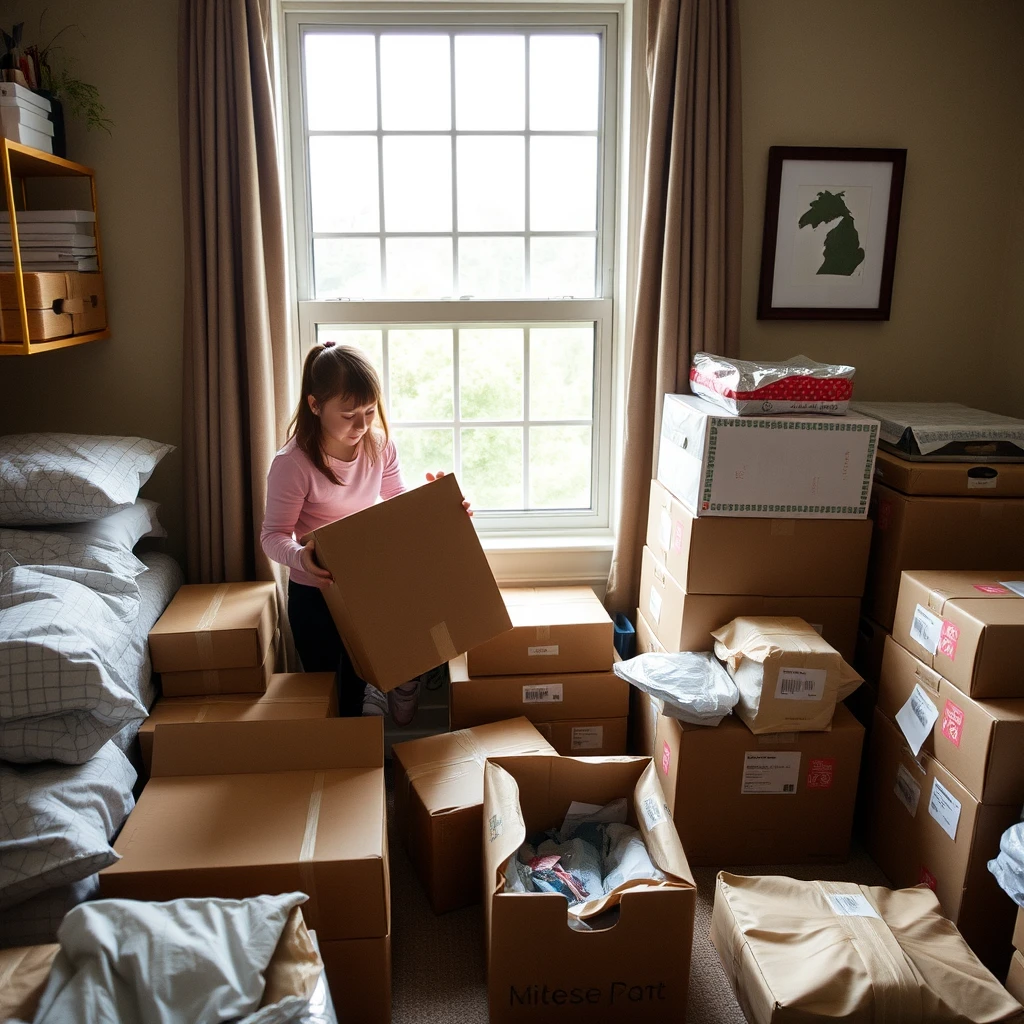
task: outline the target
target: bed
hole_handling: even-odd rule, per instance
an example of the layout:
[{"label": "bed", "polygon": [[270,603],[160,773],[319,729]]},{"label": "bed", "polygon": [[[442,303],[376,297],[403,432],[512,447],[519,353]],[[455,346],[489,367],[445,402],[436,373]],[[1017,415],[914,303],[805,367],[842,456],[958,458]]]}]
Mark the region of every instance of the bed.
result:
[{"label": "bed", "polygon": [[138,551],[148,538],[164,536],[154,503],[138,497],[138,491],[170,447],[141,439],[39,434],[0,437],[0,947],[51,942],[66,911],[98,893],[98,871],[117,859],[110,845],[133,806],[137,777],[137,733],[157,695],[148,653],[148,632],[183,581],[182,568],[168,554]]}]

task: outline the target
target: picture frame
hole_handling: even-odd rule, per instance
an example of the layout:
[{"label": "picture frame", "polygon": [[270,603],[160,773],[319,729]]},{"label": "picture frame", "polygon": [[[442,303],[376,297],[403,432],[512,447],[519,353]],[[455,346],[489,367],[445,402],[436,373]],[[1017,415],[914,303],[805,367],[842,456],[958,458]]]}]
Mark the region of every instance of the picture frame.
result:
[{"label": "picture frame", "polygon": [[769,151],[764,227],[757,318],[797,320],[889,320],[907,151],[902,149],[772,146]]}]

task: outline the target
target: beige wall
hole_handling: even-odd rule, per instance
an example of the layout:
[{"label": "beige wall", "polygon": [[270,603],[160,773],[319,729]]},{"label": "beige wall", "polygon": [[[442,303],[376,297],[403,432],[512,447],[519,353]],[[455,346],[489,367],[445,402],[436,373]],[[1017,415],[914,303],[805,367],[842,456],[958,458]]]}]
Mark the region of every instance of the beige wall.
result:
[{"label": "beige wall", "polygon": [[[1024,206],[1020,166],[1024,129],[1024,3],[1009,0],[740,0],[742,61],[745,231],[743,257],[742,353],[748,357],[782,358],[801,353],[816,359],[848,362],[858,367],[856,394],[871,399],[954,400],[1024,414],[1020,387],[1024,373]],[[873,323],[757,321],[756,312],[768,150],[771,145],[906,147],[907,167],[890,321]],[[1015,365],[1016,381],[993,367],[993,359]]]},{"label": "beige wall", "polygon": [[[66,23],[81,26],[60,38],[81,79],[96,86],[114,124],[112,135],[85,131],[82,124],[68,121],[68,157],[95,168],[111,338],[79,347],[28,357],[8,357],[0,361],[3,401],[0,405],[0,431],[49,430],[140,435],[181,445],[182,224],[176,91],[177,3],[167,0],[15,0],[4,5],[4,27],[24,19],[26,42],[39,39],[39,14],[45,8],[44,38]],[[183,555],[180,450],[165,458],[145,492],[162,503],[161,518],[171,534],[168,550]]]}]

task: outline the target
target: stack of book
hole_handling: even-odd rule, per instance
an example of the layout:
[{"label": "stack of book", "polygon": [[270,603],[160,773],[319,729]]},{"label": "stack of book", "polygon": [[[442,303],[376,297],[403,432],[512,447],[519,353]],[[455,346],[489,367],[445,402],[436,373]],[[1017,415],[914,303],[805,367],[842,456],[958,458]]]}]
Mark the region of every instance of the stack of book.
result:
[{"label": "stack of book", "polygon": [[[23,272],[53,271],[95,271],[99,269],[95,235],[95,212],[86,210],[34,210],[16,212],[20,254]],[[10,217],[8,211],[0,211],[0,272],[14,271],[14,261]]]}]

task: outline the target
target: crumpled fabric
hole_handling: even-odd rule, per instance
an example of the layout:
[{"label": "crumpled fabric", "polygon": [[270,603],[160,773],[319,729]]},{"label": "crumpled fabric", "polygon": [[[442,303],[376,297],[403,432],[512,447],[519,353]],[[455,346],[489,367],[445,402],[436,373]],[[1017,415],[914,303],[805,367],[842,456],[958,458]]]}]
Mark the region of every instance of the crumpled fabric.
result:
[{"label": "crumpled fabric", "polygon": [[101,900],[76,906],[67,914],[57,934],[61,946],[32,1024],[223,1024],[315,1024],[318,1018],[309,1016],[310,999],[292,995],[261,1009],[267,968],[293,908],[308,899],[302,892],[238,900],[216,899],[183,899],[160,903],[125,900]]},{"label": "crumpled fabric", "polygon": [[730,714],[739,700],[739,690],[727,671],[710,652],[690,652],[668,653],[648,652],[627,661],[615,663],[613,667],[616,674],[641,690],[664,701],[664,714],[690,724],[716,726]]},{"label": "crumpled fabric", "polygon": [[1000,851],[997,856],[988,862],[988,868],[1003,889],[1019,906],[1024,907],[1024,820],[1008,828],[1003,834],[1000,841]]}]

